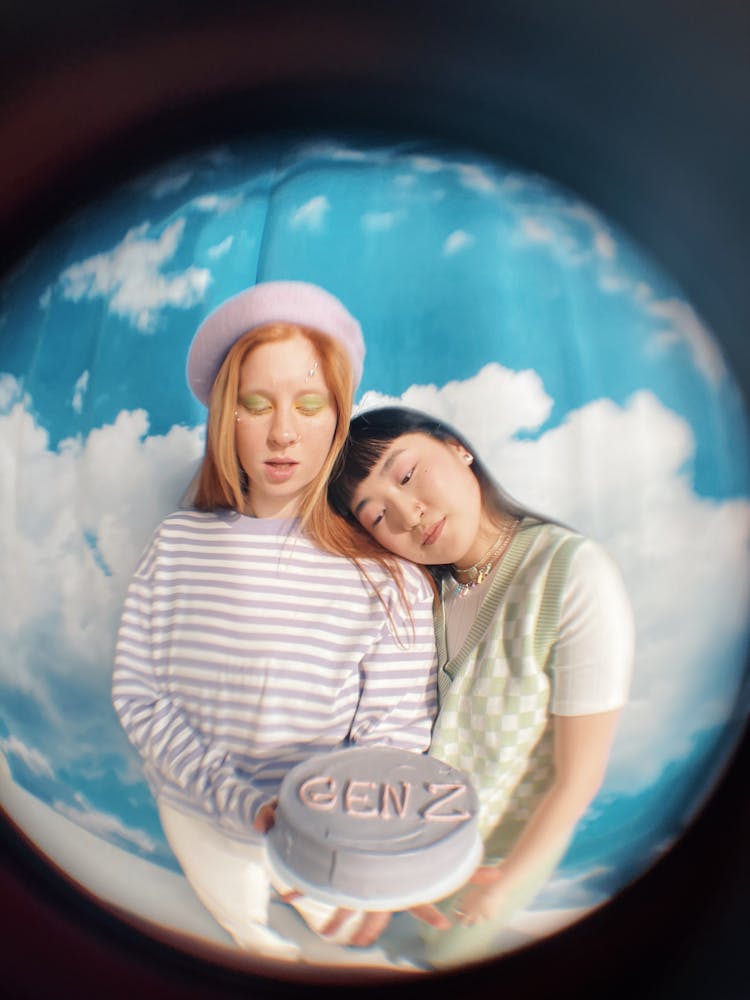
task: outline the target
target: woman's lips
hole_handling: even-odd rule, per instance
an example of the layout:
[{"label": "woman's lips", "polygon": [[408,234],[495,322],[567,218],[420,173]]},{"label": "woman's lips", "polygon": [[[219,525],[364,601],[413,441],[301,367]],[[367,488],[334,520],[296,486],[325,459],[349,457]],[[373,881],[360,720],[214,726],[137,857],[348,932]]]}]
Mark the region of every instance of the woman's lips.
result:
[{"label": "woman's lips", "polygon": [[423,547],[433,545],[441,535],[445,522],[445,517],[443,517],[430,528],[424,536],[421,543]]},{"label": "woman's lips", "polygon": [[297,462],[290,460],[269,460],[264,463],[269,480],[274,483],[282,483],[288,480],[293,474],[298,464]]}]

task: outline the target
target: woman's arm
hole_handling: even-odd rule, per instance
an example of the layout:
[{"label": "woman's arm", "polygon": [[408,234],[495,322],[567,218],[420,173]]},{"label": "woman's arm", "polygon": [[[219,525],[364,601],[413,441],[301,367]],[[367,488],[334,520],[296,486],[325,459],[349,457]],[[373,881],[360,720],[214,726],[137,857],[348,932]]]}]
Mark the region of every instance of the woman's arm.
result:
[{"label": "woman's arm", "polygon": [[383,622],[379,637],[360,663],[360,696],[350,732],[351,741],[363,745],[387,745],[418,752],[427,750],[437,709],[437,672],[433,612],[433,594],[420,572],[412,567],[405,567],[404,591],[410,606],[407,616],[400,595],[392,582],[383,589],[390,616],[382,608]]},{"label": "woman's arm", "polygon": [[500,866],[479,870],[472,879],[476,884],[465,892],[458,907],[466,923],[503,913],[509,915],[529,902],[546,875],[550,875],[569,843],[578,822],[601,785],[607,765],[619,713],[626,701],[633,664],[635,635],[633,615],[624,581],[614,560],[599,544],[588,540],[579,546],[571,563],[561,604],[559,624],[551,668],[553,681],[551,716],[554,726],[554,783],[539,803],[513,849]]},{"label": "woman's arm", "polygon": [[158,780],[166,782],[188,794],[191,800],[209,815],[221,817],[222,823],[237,830],[248,831],[260,806],[267,798],[235,766],[230,754],[210,744],[190,723],[186,715],[179,707],[155,664],[156,657],[152,640],[152,569],[156,547],[155,541],[143,558],[129,587],[118,632],[112,690],[113,704],[127,736]]},{"label": "woman's arm", "polygon": [[[513,912],[529,902],[529,886],[538,887],[541,874],[551,873],[569,843],[576,825],[601,786],[619,715],[619,709],[585,716],[557,716],[554,720],[554,761],[556,772],[555,782],[538,806],[510,854],[498,867],[480,867],[471,880],[473,884],[463,892],[455,909],[456,921],[468,925],[496,916],[502,911]],[[390,914],[368,914],[348,943],[360,945],[371,945],[387,925]],[[435,906],[425,905],[409,911],[415,916],[441,930],[449,929],[450,921]],[[335,912],[322,934],[334,934],[350,914],[349,909]]]},{"label": "woman's arm", "polygon": [[[463,892],[455,909],[456,921],[468,925],[497,916],[501,911],[514,912],[530,901],[529,886],[538,887],[541,874],[551,873],[570,841],[576,825],[601,786],[620,711],[614,710],[583,716],[557,716],[554,720],[554,760],[556,775],[555,782],[540,803],[508,857],[498,867],[480,867],[472,878],[472,885]],[[360,945],[371,945],[388,924],[390,914],[368,914],[348,943]],[[439,929],[446,930],[451,926],[449,919],[431,904],[409,910],[414,916]],[[335,912],[322,934],[334,934],[350,914],[349,909]]]},{"label": "woman's arm", "polygon": [[458,921],[467,924],[494,917],[502,911],[512,912],[529,902],[525,897],[528,885],[539,886],[539,872],[551,872],[568,845],[579,820],[601,786],[615,732],[619,709],[588,715],[554,717],[554,751],[555,781],[538,806],[507,858],[496,867],[480,868],[472,878],[473,885],[462,894],[456,907]]}]

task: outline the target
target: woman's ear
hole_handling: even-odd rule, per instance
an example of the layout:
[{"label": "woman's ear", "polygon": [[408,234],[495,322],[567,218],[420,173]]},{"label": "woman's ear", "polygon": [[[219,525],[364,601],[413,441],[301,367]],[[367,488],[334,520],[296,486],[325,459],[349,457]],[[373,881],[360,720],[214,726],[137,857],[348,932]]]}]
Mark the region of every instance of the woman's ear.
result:
[{"label": "woman's ear", "polygon": [[451,449],[455,451],[458,455],[467,465],[471,465],[475,457],[469,452],[465,446],[455,439],[449,439],[445,442]]}]

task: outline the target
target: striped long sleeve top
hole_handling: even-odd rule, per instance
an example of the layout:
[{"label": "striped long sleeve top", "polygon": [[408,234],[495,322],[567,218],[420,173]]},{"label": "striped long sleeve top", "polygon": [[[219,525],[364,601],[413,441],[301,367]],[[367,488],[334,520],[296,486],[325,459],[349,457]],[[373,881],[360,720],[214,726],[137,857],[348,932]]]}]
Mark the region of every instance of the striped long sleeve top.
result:
[{"label": "striped long sleeve top", "polygon": [[419,571],[404,563],[404,584],[411,615],[405,609],[393,579],[375,564],[366,565],[370,583],[351,561],[322,552],[301,534],[294,519],[257,519],[226,512],[179,511],[165,518],[141,559],[128,590],[118,634],[113,682],[113,704],[127,735],[142,756],[151,790],[181,810],[209,816],[231,835],[252,837],[252,822],[261,804],[274,796],[285,773],[302,759],[349,743],[391,745],[420,752],[428,748],[436,708],[436,666],[431,589]]}]

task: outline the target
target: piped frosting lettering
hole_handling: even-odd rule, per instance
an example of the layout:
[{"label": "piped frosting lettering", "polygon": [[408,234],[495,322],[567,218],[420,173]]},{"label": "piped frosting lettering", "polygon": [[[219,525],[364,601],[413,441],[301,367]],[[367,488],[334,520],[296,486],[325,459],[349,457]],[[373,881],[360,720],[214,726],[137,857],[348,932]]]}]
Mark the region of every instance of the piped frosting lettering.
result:
[{"label": "piped frosting lettering", "polygon": [[382,785],[381,794],[381,807],[380,814],[383,819],[391,819],[392,815],[388,804],[392,804],[395,815],[401,818],[406,817],[410,800],[411,786],[410,782],[400,782],[401,788],[401,795],[400,800],[396,790],[391,784],[386,782]]},{"label": "piped frosting lettering", "polygon": [[430,783],[426,786],[429,793],[440,796],[427,804],[422,814],[425,821],[447,822],[464,821],[471,818],[471,814],[464,809],[458,808],[448,812],[444,811],[448,805],[465,794],[467,785],[458,783]]},{"label": "piped frosting lettering", "polygon": [[[412,798],[412,783],[401,781],[397,786],[389,782],[379,782],[357,779],[347,779],[340,788],[333,777],[326,775],[315,775],[306,779],[298,788],[298,795],[304,805],[315,811],[330,812],[338,807],[345,815],[359,818],[404,819],[408,817]],[[467,786],[462,783],[425,783],[424,788],[433,797],[423,805],[419,813],[425,822],[461,822],[471,819],[472,814],[460,805],[459,800],[467,793]]]},{"label": "piped frosting lettering", "polygon": [[298,793],[300,800],[311,809],[318,811],[331,811],[336,805],[336,782],[331,776],[319,776],[315,775],[307,779],[299,786]]},{"label": "piped frosting lettering", "polygon": [[370,818],[378,816],[377,784],[373,782],[357,780],[349,780],[346,785],[344,792],[343,801],[344,812],[348,815]]}]

